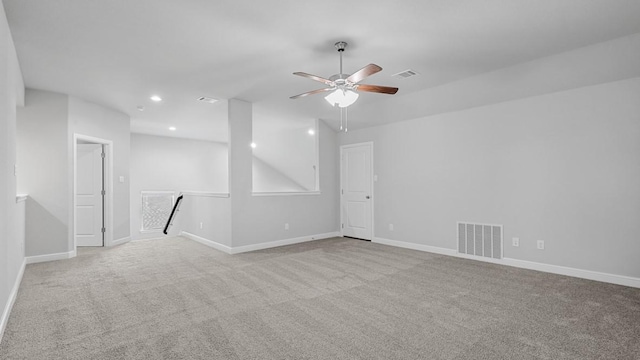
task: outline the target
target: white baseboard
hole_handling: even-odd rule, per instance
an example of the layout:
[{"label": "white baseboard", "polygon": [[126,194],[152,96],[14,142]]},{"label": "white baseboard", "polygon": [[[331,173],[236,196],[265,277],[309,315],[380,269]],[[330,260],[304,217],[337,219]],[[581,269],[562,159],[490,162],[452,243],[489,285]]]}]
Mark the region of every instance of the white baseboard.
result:
[{"label": "white baseboard", "polygon": [[236,247],[232,247],[232,254],[234,254],[265,249],[288,245],[329,238],[341,236],[339,232],[331,232],[329,233],[318,234],[287,239],[279,240],[256,244],[242,246]]},{"label": "white baseboard", "polygon": [[375,236],[372,240],[373,243],[378,243],[386,245],[416,250],[445,255],[454,256],[458,255],[456,251],[452,249],[444,248],[412,243],[399,241],[376,237]]},{"label": "white baseboard", "polygon": [[510,258],[497,259],[487,258],[458,253],[455,249],[444,248],[380,238],[374,238],[371,242],[392,246],[456,257],[485,262],[544,272],[574,277],[603,282],[632,287],[640,288],[640,278],[625,276],[567,267],[528,261]]},{"label": "white baseboard", "polygon": [[18,292],[24,272],[25,268],[27,262],[25,257],[22,263],[7,301],[2,313],[2,317],[0,319],[0,343],[2,340],[2,338],[8,322],[11,311],[17,297]]},{"label": "white baseboard", "polygon": [[521,268],[546,272],[580,278],[603,282],[626,286],[640,288],[640,278],[626,276],[573,268],[561,266],[527,261],[523,260],[508,258],[503,258],[504,264],[505,265]]},{"label": "white baseboard", "polygon": [[76,257],[76,250],[74,250],[69,252],[49,254],[43,255],[32,256],[26,257],[26,263],[31,264],[51,261],[68,259]]},{"label": "white baseboard", "polygon": [[287,239],[279,240],[256,244],[234,247],[230,247],[198,236],[187,232],[182,231],[180,235],[203,244],[224,252],[230,254],[235,254],[271,248],[288,245],[323,239],[340,236],[340,232],[333,232]]},{"label": "white baseboard", "polygon": [[231,249],[233,248],[213,241],[196,235],[185,231],[181,231],[178,236],[182,236],[197,242],[228,254],[232,254]]},{"label": "white baseboard", "polygon": [[131,241],[131,237],[127,236],[116,240],[112,240],[109,244],[106,244],[107,247],[111,247],[123,244],[127,242]]}]

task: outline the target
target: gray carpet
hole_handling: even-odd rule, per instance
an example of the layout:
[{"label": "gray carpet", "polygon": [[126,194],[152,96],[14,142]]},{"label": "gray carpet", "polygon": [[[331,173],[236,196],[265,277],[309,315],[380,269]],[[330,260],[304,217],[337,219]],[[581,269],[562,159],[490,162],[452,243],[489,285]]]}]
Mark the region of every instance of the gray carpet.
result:
[{"label": "gray carpet", "polygon": [[640,359],[640,290],[625,287],[384,246],[362,241],[337,238],[230,256],[181,237],[131,243],[108,249],[82,249],[76,259],[28,265],[0,349],[1,359],[569,359]]}]

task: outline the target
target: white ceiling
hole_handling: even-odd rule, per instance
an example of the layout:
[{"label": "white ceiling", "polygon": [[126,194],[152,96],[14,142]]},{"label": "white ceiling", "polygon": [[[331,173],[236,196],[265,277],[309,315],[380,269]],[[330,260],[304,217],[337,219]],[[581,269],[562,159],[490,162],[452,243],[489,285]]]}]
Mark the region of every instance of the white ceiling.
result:
[{"label": "white ceiling", "polygon": [[[376,63],[385,69],[362,83],[396,86],[401,89],[396,96],[363,93],[354,107],[393,107],[398,98],[418,91],[545,56],[639,32],[640,0],[424,0],[402,1],[343,0],[307,1],[105,0],[3,0],[27,87],[66,93],[119,110],[132,116],[132,131],[224,141],[226,137],[226,105],[209,105],[195,100],[202,95],[222,99],[236,98],[253,102],[255,112],[279,113],[306,118],[336,119],[339,114],[318,95],[291,101],[288,96],[323,87],[320,83],[291,75],[298,70],[326,77],[338,72],[338,56],[332,44],[341,39],[349,43],[344,59],[345,72],[350,73],[369,63]],[[390,75],[407,69],[418,71],[422,75],[397,81]],[[358,119],[357,112],[350,120],[352,129],[368,125],[366,119]],[[156,93],[165,99],[161,104],[152,103],[148,97]],[[174,134],[165,129],[172,125],[179,128]],[[401,120],[407,105],[397,109]],[[135,109],[141,105],[147,108],[143,113]]]}]

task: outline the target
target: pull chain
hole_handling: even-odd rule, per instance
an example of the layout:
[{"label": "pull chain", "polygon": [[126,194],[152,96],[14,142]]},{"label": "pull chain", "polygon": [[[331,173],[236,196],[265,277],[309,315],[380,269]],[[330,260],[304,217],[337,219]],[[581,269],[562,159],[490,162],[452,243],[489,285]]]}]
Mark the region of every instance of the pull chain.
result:
[{"label": "pull chain", "polygon": [[344,108],[345,114],[345,127],[344,129],[345,133],[348,132],[348,107],[346,108]]}]

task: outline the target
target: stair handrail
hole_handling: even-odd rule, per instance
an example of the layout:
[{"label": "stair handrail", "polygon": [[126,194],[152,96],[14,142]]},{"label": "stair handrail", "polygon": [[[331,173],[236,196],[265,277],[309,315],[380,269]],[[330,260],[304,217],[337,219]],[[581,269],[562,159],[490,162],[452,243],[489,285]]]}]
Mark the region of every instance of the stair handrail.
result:
[{"label": "stair handrail", "polygon": [[163,232],[166,236],[168,234],[168,230],[173,223],[173,220],[177,212],[179,212],[179,206],[183,198],[183,194],[180,194],[176,200],[170,215],[164,228]]}]

